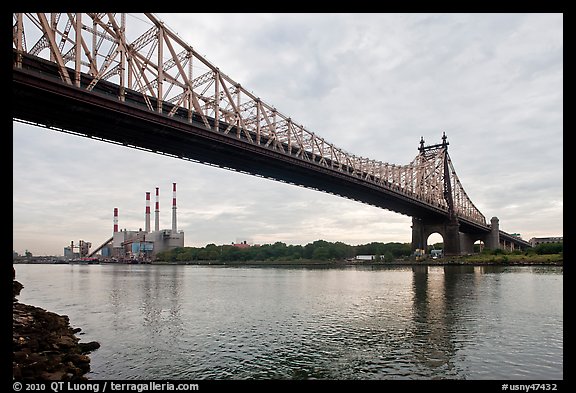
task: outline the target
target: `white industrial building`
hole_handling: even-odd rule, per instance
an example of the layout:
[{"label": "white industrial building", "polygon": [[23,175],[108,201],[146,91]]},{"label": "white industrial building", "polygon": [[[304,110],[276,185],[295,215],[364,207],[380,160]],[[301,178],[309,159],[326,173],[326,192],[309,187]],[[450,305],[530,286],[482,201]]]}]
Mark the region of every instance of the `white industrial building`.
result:
[{"label": "white industrial building", "polygon": [[101,251],[101,259],[122,262],[147,262],[153,260],[157,253],[179,247],[184,247],[184,231],[177,231],[176,198],[176,183],[173,183],[172,214],[172,225],[171,229],[159,229],[159,188],[156,186],[155,223],[153,232],[150,226],[150,192],[146,192],[145,229],[140,229],[136,231],[122,230],[118,230],[118,208],[114,208],[114,221],[112,237],[95,250],[90,253],[90,257]]},{"label": "white industrial building", "polygon": [[529,240],[529,242],[533,248],[540,244],[547,243],[563,243],[563,237],[557,237],[559,236],[555,237],[538,237],[540,238],[534,237]]}]

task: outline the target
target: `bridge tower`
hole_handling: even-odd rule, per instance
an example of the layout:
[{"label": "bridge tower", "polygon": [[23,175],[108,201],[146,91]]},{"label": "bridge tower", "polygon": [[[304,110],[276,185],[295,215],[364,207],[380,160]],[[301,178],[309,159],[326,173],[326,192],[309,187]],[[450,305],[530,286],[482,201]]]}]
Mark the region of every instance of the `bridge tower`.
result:
[{"label": "bridge tower", "polygon": [[461,227],[457,212],[463,210],[462,205],[455,204],[454,195],[461,201],[462,190],[454,190],[453,187],[460,187],[448,155],[448,144],[445,132],[442,137],[442,143],[426,146],[423,137],[420,139],[419,154],[414,163],[423,168],[432,168],[418,175],[419,182],[417,186],[421,194],[434,194],[433,204],[444,206],[448,214],[441,216],[437,215],[417,216],[412,216],[412,251],[427,248],[427,238],[434,233],[438,233],[442,235],[444,242],[444,255],[459,255],[474,252],[474,241],[479,240],[483,241],[487,249],[495,249],[500,248],[500,242],[499,221],[497,217],[492,217],[489,231],[472,231],[461,232]]},{"label": "bridge tower", "polygon": [[[448,154],[448,147],[449,143],[444,132],[442,138],[442,143],[433,145],[426,146],[422,136],[420,142],[418,159],[423,162],[433,160],[437,160],[437,171],[434,176],[440,176],[442,180],[440,185],[443,189],[442,195],[443,199],[442,203],[447,206],[448,213],[447,217],[440,218],[422,217],[413,217],[412,222],[412,251],[427,248],[427,239],[431,234],[436,232],[442,235],[444,242],[444,255],[460,255],[462,250],[459,228],[459,224],[454,205]],[[420,187],[425,187],[425,184],[421,184]]]}]

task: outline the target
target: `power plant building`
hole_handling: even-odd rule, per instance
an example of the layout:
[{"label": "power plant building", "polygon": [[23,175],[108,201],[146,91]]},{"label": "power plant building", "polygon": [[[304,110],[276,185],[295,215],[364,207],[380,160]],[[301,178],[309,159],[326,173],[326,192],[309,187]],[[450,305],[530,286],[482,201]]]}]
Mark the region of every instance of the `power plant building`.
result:
[{"label": "power plant building", "polygon": [[114,220],[112,237],[98,248],[91,253],[90,257],[100,251],[103,258],[121,261],[129,261],[133,260],[142,261],[150,261],[160,252],[180,247],[184,247],[184,231],[177,231],[176,200],[176,183],[173,183],[172,212],[172,225],[171,229],[160,229],[159,222],[159,188],[156,186],[155,217],[154,231],[151,231],[150,222],[150,192],[146,192],[145,229],[140,228],[138,231],[118,230],[118,208],[114,208]]}]

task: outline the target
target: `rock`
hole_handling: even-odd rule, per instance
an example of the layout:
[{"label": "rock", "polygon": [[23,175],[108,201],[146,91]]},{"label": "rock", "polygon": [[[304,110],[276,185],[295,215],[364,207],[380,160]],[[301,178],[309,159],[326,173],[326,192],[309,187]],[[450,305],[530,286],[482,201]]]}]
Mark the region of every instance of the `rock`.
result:
[{"label": "rock", "polygon": [[77,338],[66,335],[64,335],[59,337],[56,341],[55,345],[56,345],[60,348],[73,347],[77,345],[78,339],[75,339]]},{"label": "rock", "polygon": [[51,372],[43,372],[41,376],[42,379],[49,380],[62,380],[66,373],[65,371],[59,370],[61,371]]},{"label": "rock", "polygon": [[13,354],[13,360],[16,362],[22,363],[23,362],[27,359],[28,355],[26,351],[14,351]]},{"label": "rock", "polygon": [[56,314],[37,307],[20,303],[16,298],[23,286],[14,279],[13,284],[13,350],[13,378],[20,380],[86,380],[85,374],[90,371],[90,358],[85,354],[101,347],[98,342],[79,343],[79,339],[74,335],[82,329],[73,329],[70,325],[68,316]]},{"label": "rock", "polygon": [[23,285],[19,282],[14,280],[13,283],[13,301],[17,301],[15,296],[19,296],[22,289],[23,289]]},{"label": "rock", "polygon": [[100,348],[100,344],[98,342],[94,341],[86,343],[79,343],[78,345],[80,349],[81,353],[88,353]]}]

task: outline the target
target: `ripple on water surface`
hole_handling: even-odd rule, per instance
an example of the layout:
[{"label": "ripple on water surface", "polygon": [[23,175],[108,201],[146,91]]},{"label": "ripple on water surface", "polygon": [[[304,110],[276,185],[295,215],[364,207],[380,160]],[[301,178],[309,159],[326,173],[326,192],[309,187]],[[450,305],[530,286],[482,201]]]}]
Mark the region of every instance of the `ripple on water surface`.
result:
[{"label": "ripple on water surface", "polygon": [[98,379],[475,379],[562,379],[563,327],[562,269],[535,269],[511,268],[503,270],[433,268],[348,268],[342,269],[244,268],[183,266],[86,266],[16,265],[17,276],[24,286],[20,301],[70,316],[72,326],[82,327],[82,341],[98,341],[103,345],[90,355],[92,370],[88,377]]}]

